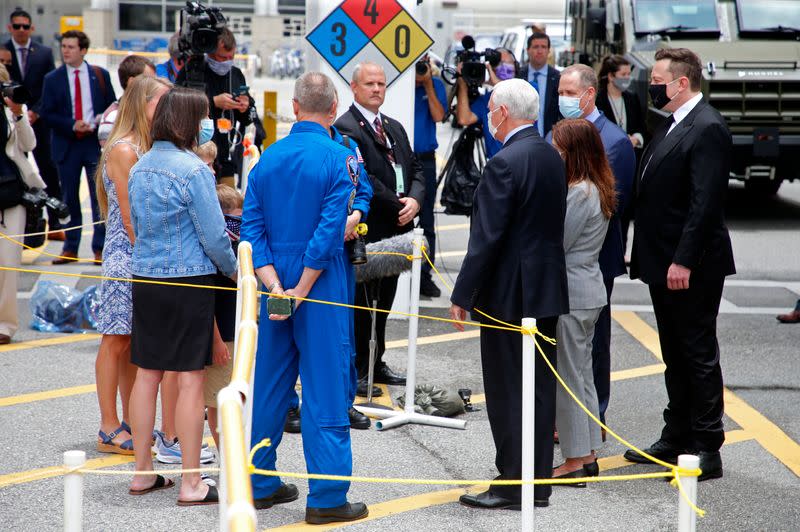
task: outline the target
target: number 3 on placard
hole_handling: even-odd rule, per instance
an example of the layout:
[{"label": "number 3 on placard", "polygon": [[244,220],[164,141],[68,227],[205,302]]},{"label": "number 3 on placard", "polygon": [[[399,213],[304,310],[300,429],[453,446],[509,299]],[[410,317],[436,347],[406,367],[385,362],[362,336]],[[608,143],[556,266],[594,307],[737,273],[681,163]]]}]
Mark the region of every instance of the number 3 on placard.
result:
[{"label": "number 3 on placard", "polygon": [[364,16],[371,18],[371,24],[376,24],[377,18],[379,15],[377,9],[377,0],[366,0],[364,12]]},{"label": "number 3 on placard", "polygon": [[[334,23],[331,28],[336,42],[331,44],[330,47],[332,54],[336,56],[340,56],[344,55],[346,48],[346,43],[345,39],[346,35],[346,27],[342,22]],[[339,46],[336,45],[337,42]]]}]

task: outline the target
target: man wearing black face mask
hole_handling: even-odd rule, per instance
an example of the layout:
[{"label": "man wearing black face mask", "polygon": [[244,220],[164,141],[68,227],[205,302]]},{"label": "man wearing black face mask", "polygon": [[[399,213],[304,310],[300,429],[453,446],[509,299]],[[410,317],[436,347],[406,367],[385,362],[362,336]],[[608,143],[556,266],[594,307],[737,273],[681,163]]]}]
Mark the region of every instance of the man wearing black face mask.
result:
[{"label": "man wearing black face mask", "polygon": [[[246,90],[240,93],[240,88],[248,86],[241,69],[233,65],[236,48],[235,36],[228,28],[224,28],[219,36],[217,50],[206,55],[204,73],[205,91],[209,100],[209,115],[216,125],[213,139],[218,149],[218,155],[214,165],[218,182],[235,187],[235,174],[239,173],[241,158],[241,135],[245,127],[253,122],[251,110],[255,110],[255,102]],[[176,85],[186,85],[186,69],[182,68],[177,77]],[[238,144],[235,154],[231,152],[231,144]],[[240,123],[239,128],[235,130],[236,122]]]},{"label": "man wearing black face mask", "polygon": [[[704,100],[701,93],[702,65],[698,56],[688,49],[662,49],[656,53],[649,92],[655,106],[672,113],[656,131],[643,155],[640,167],[631,270],[631,276],[648,284],[656,318],[664,363],[668,404],[663,413],[665,424],[659,439],[644,451],[662,460],[676,464],[678,455],[689,452],[700,456],[701,480],[722,477],[722,465],[719,450],[724,440],[723,423],[723,386],[716,323],[725,277],[735,273],[731,243],[724,219],[724,201],[729,175],[732,141],[726,123],[719,113]],[[648,463],[647,459],[633,451],[626,451],[625,458],[633,462]]]}]

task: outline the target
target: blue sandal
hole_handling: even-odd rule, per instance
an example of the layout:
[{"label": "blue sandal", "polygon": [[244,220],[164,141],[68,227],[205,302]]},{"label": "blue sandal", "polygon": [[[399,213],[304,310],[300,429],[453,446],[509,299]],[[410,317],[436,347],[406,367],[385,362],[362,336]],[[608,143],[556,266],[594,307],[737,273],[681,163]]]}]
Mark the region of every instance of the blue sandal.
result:
[{"label": "blue sandal", "polygon": [[133,444],[132,438],[120,444],[117,444],[113,441],[116,436],[122,432],[127,431],[124,424],[117,429],[107,434],[102,431],[97,432],[101,440],[102,441],[97,442],[97,449],[99,452],[120,454],[125,455],[134,455]]}]

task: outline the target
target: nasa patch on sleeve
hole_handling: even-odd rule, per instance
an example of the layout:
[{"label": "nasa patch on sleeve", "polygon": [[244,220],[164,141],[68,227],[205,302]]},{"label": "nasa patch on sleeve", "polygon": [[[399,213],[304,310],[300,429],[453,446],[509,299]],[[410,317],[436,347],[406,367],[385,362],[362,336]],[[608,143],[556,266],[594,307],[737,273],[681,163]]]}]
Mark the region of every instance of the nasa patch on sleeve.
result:
[{"label": "nasa patch on sleeve", "polygon": [[356,158],[350,154],[346,160],[347,169],[350,179],[354,186],[357,186],[359,178],[360,168]]}]

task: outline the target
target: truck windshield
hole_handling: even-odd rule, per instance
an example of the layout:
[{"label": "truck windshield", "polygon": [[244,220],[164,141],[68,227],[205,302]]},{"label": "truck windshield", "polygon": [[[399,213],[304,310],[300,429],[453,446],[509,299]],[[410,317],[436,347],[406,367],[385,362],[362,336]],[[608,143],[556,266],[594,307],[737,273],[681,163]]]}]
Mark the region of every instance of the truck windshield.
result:
[{"label": "truck windshield", "polygon": [[634,4],[635,24],[635,32],[639,35],[657,33],[706,32],[714,32],[719,33],[719,28],[714,0],[635,0]]},{"label": "truck windshield", "polygon": [[737,11],[739,19],[740,32],[758,32],[794,35],[800,32],[800,0],[737,0]]}]

